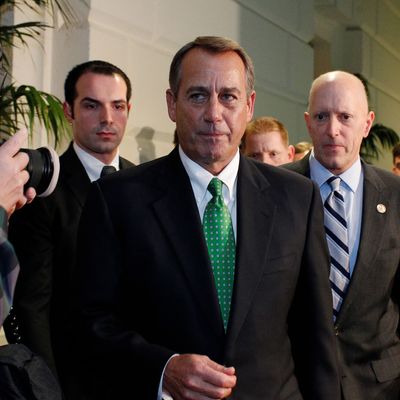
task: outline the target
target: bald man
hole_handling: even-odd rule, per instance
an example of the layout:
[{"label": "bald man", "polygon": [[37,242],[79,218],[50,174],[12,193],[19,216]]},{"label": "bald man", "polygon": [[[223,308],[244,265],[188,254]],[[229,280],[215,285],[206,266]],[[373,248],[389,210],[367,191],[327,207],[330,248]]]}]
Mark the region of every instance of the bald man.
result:
[{"label": "bald man", "polygon": [[[331,258],[331,271],[330,276],[334,308],[332,312],[340,360],[342,398],[346,400],[398,400],[400,396],[400,340],[398,335],[400,284],[400,179],[388,172],[367,164],[360,160],[359,153],[362,141],[368,134],[374,119],[374,113],[369,111],[367,97],[362,82],[354,75],[341,71],[333,71],[320,76],[312,84],[309,97],[309,107],[305,115],[306,124],[314,146],[310,155],[286,167],[309,177],[318,184],[324,204],[326,235]],[[339,187],[334,194],[329,183],[330,180],[339,182]],[[337,230],[336,226],[341,226],[341,235]],[[335,208],[340,203],[344,208]],[[331,200],[332,195],[335,199],[332,206]]]}]

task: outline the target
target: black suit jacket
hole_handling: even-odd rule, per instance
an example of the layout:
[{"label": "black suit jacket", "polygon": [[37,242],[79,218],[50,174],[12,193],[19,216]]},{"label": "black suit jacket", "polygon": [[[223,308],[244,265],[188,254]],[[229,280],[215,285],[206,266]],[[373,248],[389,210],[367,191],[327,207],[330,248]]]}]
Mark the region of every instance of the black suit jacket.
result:
[{"label": "black suit jacket", "polygon": [[[82,216],[79,234],[79,269],[82,273],[81,302],[83,329],[87,347],[109,377],[113,370],[118,374],[118,385],[136,398],[154,400],[165,363],[174,353],[194,353],[207,355],[216,362],[235,367],[239,380],[231,398],[248,400],[289,399],[307,399],[339,399],[331,314],[331,301],[328,280],[328,261],[323,236],[321,201],[317,188],[309,181],[286,171],[241,157],[237,185],[237,263],[230,319],[225,335],[200,218],[188,177],[176,149],[170,155],[94,183]],[[99,229],[92,233],[92,224],[98,224]]]},{"label": "black suit jacket", "polygon": [[[356,264],[346,296],[335,324],[336,335],[340,356],[341,382],[344,400],[398,400],[400,396],[400,342],[398,334],[399,314],[400,278],[400,179],[393,174],[363,162],[364,180],[363,210],[360,243]],[[310,177],[309,155],[301,160],[284,167]]]},{"label": "black suit jacket", "polygon": [[[59,378],[68,398],[77,398],[68,394],[70,385],[75,386],[74,382],[69,382],[78,364],[71,347],[70,339],[76,331],[71,323],[72,288],[76,280],[76,240],[79,220],[90,185],[90,180],[71,143],[68,149],[60,158],[60,176],[55,190],[48,198],[37,198],[34,202],[13,214],[9,227],[9,237],[14,246],[20,262],[21,271],[18,279],[15,293],[14,306],[22,340],[31,350],[41,355]],[[121,158],[120,163],[121,168],[132,166],[130,162]]]}]

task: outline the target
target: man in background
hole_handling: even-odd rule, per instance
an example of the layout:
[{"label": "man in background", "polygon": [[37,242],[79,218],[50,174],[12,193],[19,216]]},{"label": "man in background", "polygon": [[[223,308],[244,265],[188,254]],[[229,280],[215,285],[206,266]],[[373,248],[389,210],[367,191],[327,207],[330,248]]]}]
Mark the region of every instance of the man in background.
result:
[{"label": "man in background", "polygon": [[289,144],[289,138],[287,130],[281,121],[271,117],[261,117],[256,119],[248,124],[243,139],[242,146],[242,150],[245,155],[260,161],[271,165],[278,166],[293,161],[294,153],[294,147]]},{"label": "man in background", "polygon": [[295,152],[294,156],[293,161],[297,161],[301,159],[306,155],[307,155],[312,148],[312,144],[306,141],[301,141],[303,142],[298,142],[298,143],[294,145]]},{"label": "man in background", "polygon": [[398,400],[400,396],[400,339],[398,333],[399,322],[400,258],[400,179],[389,172],[367,164],[360,160],[359,153],[362,141],[368,134],[374,120],[374,113],[369,110],[366,92],[362,82],[355,75],[342,71],[335,71],[321,75],[312,84],[309,97],[309,106],[305,116],[307,127],[313,143],[313,152],[299,161],[286,167],[309,177],[318,184],[324,204],[326,237],[331,258],[330,276],[333,302],[333,318],[339,352],[342,398],[346,400]]},{"label": "man in background", "polygon": [[393,162],[393,166],[392,170],[395,175],[400,176],[400,143],[399,143],[395,145],[392,150]]},{"label": "man in background", "polygon": [[[14,216],[10,221],[9,235],[19,257],[21,270],[16,288],[14,304],[15,312],[14,320],[6,330],[7,337],[25,344],[29,348],[43,357],[59,379],[66,398],[74,400],[82,398],[82,390],[76,376],[79,366],[71,339],[76,333],[72,324],[72,316],[73,288],[76,284],[76,259],[77,231],[81,213],[91,182],[99,179],[102,174],[128,167],[133,164],[120,157],[118,147],[124,135],[130,109],[131,85],[129,79],[121,69],[105,61],[90,61],[76,66],[69,72],[64,85],[65,95],[64,112],[72,127],[73,140],[68,149],[60,158],[60,176],[56,189],[49,197],[40,199]],[[12,326],[19,326],[19,330],[15,331]],[[91,228],[97,230],[96,223]]]},{"label": "man in background", "polygon": [[170,69],[170,87],[166,92],[169,116],[176,124],[178,144],[169,155],[94,183],[83,212],[79,234],[80,295],[83,341],[91,356],[107,378],[98,384],[102,391],[97,398],[177,399],[220,398],[255,400],[339,399],[334,342],[330,311],[331,305],[328,276],[328,255],[324,246],[321,202],[317,187],[304,177],[239,156],[239,145],[247,124],[252,118],[255,98],[253,62],[236,42],[222,37],[200,37],[181,48],[173,58]]}]

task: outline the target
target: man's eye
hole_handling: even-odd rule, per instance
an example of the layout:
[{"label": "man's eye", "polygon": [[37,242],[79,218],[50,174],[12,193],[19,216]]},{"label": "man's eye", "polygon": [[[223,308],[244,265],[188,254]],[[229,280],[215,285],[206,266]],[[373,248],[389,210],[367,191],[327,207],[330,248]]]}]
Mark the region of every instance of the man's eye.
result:
[{"label": "man's eye", "polygon": [[94,103],[86,103],[85,102],[84,107],[89,110],[93,110],[96,109],[97,105]]},{"label": "man's eye", "polygon": [[327,119],[327,114],[321,113],[317,113],[315,117],[317,121],[322,121]]},{"label": "man's eye", "polygon": [[115,107],[116,110],[125,110],[126,106],[125,108],[125,104],[121,103],[122,104],[116,104]]},{"label": "man's eye", "polygon": [[345,120],[349,120],[351,117],[351,115],[347,114],[342,114],[342,119]]},{"label": "man's eye", "polygon": [[202,93],[192,93],[189,98],[190,98],[191,101],[196,102],[203,102],[206,98],[206,94]]},{"label": "man's eye", "polygon": [[230,93],[224,93],[226,94],[222,94],[221,97],[222,100],[228,102],[234,101],[236,98],[236,96]]}]

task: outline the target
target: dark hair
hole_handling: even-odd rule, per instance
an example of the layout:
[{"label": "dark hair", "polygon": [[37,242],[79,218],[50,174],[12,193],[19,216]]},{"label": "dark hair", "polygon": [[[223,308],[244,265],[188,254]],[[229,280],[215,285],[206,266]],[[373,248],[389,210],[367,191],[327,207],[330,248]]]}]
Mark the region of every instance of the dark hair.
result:
[{"label": "dark hair", "polygon": [[129,102],[131,95],[132,90],[130,81],[128,77],[121,69],[114,65],[110,63],[104,61],[98,60],[93,60],[75,66],[68,74],[65,81],[64,86],[64,92],[65,100],[71,107],[73,110],[73,103],[77,95],[76,86],[77,82],[81,76],[87,73],[92,73],[106,75],[120,75],[123,79],[127,87],[127,91],[126,98],[127,102]]},{"label": "dark hair", "polygon": [[195,48],[199,48],[212,53],[220,53],[232,51],[238,54],[242,60],[244,64],[246,72],[246,90],[248,97],[254,89],[254,68],[252,60],[238,43],[228,38],[213,36],[201,36],[183,46],[175,55],[171,63],[169,75],[169,81],[170,87],[174,95],[177,95],[179,88],[181,76],[181,66],[184,56],[191,50]]}]

